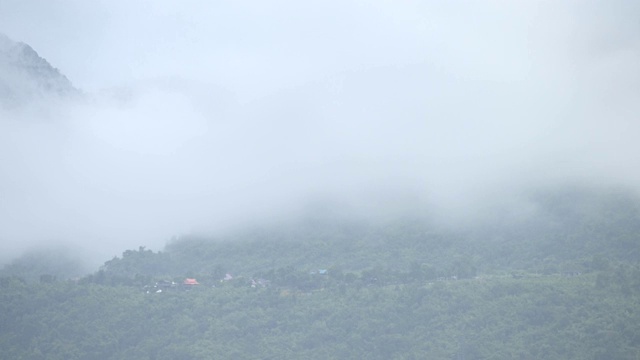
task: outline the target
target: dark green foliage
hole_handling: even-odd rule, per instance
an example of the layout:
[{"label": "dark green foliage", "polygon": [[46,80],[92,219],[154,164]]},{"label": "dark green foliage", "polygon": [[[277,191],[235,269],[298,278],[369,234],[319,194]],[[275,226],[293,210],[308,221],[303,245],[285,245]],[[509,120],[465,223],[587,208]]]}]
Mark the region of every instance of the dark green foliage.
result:
[{"label": "dark green foliage", "polygon": [[[461,358],[484,359],[598,359],[635,359],[640,350],[640,313],[637,308],[640,290],[630,277],[619,278],[613,287],[600,288],[595,275],[574,277],[546,276],[519,279],[495,277],[481,279],[439,282],[429,285],[406,285],[326,287],[309,293],[295,288],[253,288],[232,286],[147,294],[134,287],[61,282],[54,284],[26,284],[7,277],[1,282],[2,326],[0,333],[0,354],[1,358],[52,359],[199,359],[224,358],[249,359],[321,359],[332,358],[409,359],[413,358],[456,359]],[[624,269],[627,275],[637,274],[640,268]],[[619,276],[614,272],[602,276]]]}]

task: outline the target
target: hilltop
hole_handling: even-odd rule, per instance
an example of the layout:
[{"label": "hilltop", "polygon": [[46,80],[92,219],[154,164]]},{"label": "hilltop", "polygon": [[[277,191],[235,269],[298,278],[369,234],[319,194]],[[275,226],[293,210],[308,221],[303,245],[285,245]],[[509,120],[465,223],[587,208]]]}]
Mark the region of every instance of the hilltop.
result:
[{"label": "hilltop", "polygon": [[22,42],[15,42],[4,34],[0,34],[0,103],[3,107],[10,108],[19,107],[44,98],[56,98],[76,95],[80,93],[64,75],[36,52],[31,46]]}]

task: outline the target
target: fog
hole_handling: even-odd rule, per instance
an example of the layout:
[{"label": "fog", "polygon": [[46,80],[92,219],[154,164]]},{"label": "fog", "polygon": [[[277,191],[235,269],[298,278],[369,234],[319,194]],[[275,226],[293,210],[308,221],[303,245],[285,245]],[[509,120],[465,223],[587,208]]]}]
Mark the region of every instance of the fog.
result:
[{"label": "fog", "polygon": [[193,232],[211,233],[250,222],[269,222],[303,213],[313,204],[326,203],[338,213],[395,215],[419,211],[462,221],[494,207],[527,208],[519,194],[528,189],[558,184],[636,187],[640,178],[640,148],[636,139],[640,129],[640,40],[639,5],[632,1],[429,2],[407,1],[242,2],[102,1],[0,1],[0,33],[30,45],[85,93],[82,98],[50,102],[43,98],[25,107],[0,109],[0,250],[5,260],[33,246],[59,242],[77,248],[99,262],[141,244],[159,250],[170,237]]}]

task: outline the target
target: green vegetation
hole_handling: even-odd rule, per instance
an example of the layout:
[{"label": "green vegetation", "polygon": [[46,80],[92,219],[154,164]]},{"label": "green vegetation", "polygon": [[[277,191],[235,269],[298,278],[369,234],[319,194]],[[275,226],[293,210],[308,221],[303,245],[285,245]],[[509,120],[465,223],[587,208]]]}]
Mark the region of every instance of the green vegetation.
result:
[{"label": "green vegetation", "polygon": [[[640,357],[640,216],[638,199],[621,192],[596,193],[583,191],[536,194],[537,211],[518,223],[462,227],[453,231],[428,221],[408,220],[375,224],[332,219],[301,222],[294,225],[249,230],[220,239],[184,238],[170,244],[159,253],[141,247],[106,262],[99,271],[75,281],[43,276],[34,282],[15,276],[0,277],[0,358],[13,359],[476,359],[636,359]],[[182,285],[186,277],[198,279],[199,285]]]}]

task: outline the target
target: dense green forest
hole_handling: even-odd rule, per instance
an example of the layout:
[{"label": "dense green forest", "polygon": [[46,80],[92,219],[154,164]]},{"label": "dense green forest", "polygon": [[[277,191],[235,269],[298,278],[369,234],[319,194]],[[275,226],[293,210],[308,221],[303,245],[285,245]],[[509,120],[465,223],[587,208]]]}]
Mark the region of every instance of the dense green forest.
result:
[{"label": "dense green forest", "polygon": [[[19,359],[479,359],[640,359],[640,200],[628,191],[561,190],[534,193],[529,198],[535,210],[520,220],[497,220],[454,227],[444,226],[427,218],[408,218],[377,221],[329,217],[311,217],[277,225],[253,227],[214,238],[188,236],[171,241],[162,252],[140,247],[105,262],[101,268],[85,277],[64,278],[64,271],[76,270],[38,261],[34,254],[6,266],[0,279],[0,359]],[[183,284],[186,278],[197,280],[197,284]]]}]

